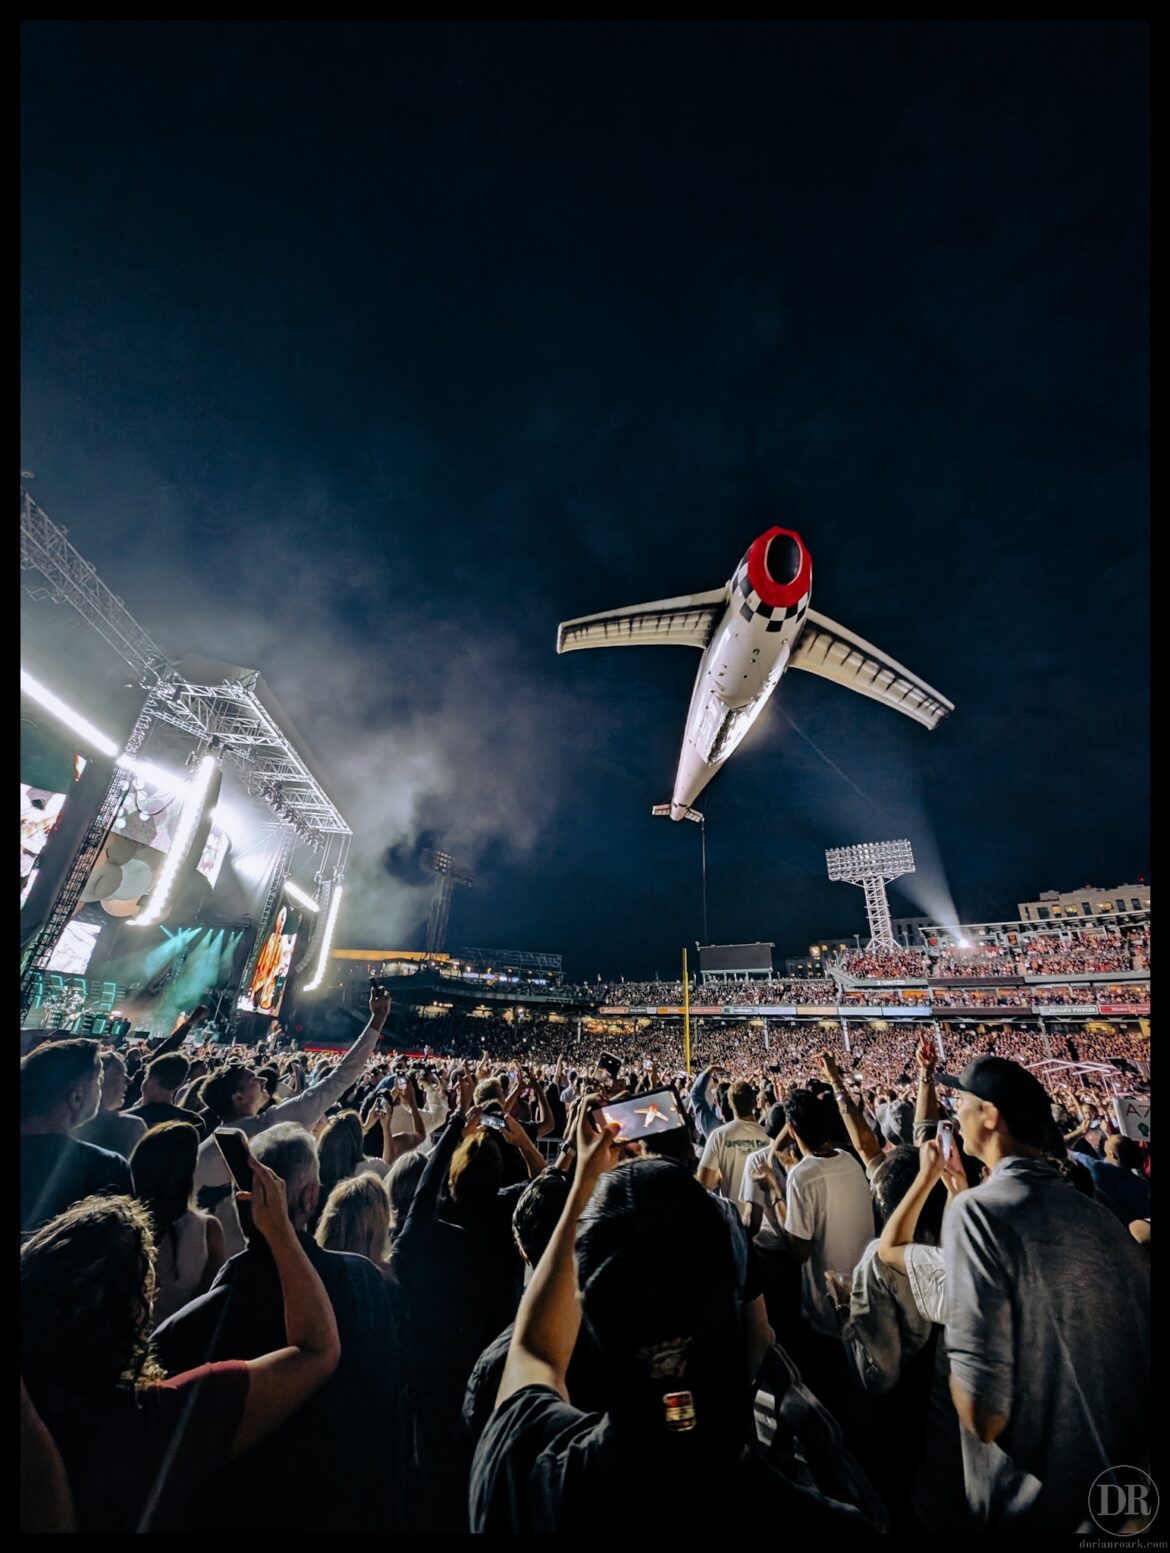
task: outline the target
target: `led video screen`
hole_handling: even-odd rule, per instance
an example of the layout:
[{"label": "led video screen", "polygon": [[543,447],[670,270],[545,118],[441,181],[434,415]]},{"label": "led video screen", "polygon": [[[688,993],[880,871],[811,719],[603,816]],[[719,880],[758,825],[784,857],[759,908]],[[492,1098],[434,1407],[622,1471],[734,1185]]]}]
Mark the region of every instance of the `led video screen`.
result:
[{"label": "led video screen", "polygon": [[84,975],[88,969],[102,925],[72,921],[66,925],[48,963],[47,971],[71,975]]},{"label": "led video screen", "polygon": [[241,1011],[252,1012],[275,1016],[279,1013],[290,968],[299,925],[299,916],[282,905],[273,928],[261,949],[249,989],[239,998],[237,1006]]},{"label": "led video screen", "polygon": [[[25,904],[36,878],[38,860],[43,849],[56,825],[68,794],[21,783],[21,907]],[[73,781],[79,779],[87,764],[84,757],[76,754],[73,759]]]},{"label": "led video screen", "polygon": [[230,844],[227,832],[213,825],[197,866],[197,871],[206,878],[210,887],[214,889]]}]

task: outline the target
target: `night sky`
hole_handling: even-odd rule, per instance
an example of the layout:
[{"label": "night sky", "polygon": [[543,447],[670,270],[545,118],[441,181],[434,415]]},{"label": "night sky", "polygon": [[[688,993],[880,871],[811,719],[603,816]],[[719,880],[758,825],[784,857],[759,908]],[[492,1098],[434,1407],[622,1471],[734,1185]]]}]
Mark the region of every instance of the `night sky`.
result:
[{"label": "night sky", "polygon": [[427,903],[415,861],[419,844],[441,842],[476,865],[480,882],[455,900],[451,942],[563,951],[570,975],[674,973],[680,946],[701,936],[698,827],[651,819],[650,806],[669,798],[697,653],[680,647],[555,656],[557,622],[579,614],[722,585],[755,535],[776,522],[799,530],[814,557],[813,607],[880,646],[950,697],[958,710],[934,732],[814,676],[788,673],[761,723],[706,792],[711,937],[775,940],[778,957],[862,926],[861,893],[825,880],[824,847],[908,835],[924,866],[893,907],[997,919],[1040,890],[1148,877],[1148,34],[1144,24],[491,25],[28,23],[23,31],[23,460],[34,494],[164,647],[259,667],[290,710],[357,836],[339,943],[420,945]]}]

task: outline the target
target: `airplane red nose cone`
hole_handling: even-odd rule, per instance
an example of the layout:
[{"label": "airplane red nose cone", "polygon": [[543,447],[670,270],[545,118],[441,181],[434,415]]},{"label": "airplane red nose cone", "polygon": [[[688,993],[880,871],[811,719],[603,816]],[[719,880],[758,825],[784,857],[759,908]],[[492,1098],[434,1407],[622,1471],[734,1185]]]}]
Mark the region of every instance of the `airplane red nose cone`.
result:
[{"label": "airplane red nose cone", "polygon": [[795,581],[800,571],[802,560],[800,547],[792,535],[780,532],[770,540],[766,554],[765,563],[768,574],[775,583],[782,587]]}]

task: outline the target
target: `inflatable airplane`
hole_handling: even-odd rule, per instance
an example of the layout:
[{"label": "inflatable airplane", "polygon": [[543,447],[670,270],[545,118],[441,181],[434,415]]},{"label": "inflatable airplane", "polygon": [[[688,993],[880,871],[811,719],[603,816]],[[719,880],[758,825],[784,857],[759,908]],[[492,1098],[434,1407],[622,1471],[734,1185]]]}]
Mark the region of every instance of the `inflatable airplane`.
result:
[{"label": "inflatable airplane", "polygon": [[698,821],[703,817],[691,805],[738,746],[790,666],[827,678],[900,711],[931,729],[954,709],[952,703],[900,664],[860,638],[810,609],[812,560],[799,534],[774,526],[754,541],[729,582],[719,589],[595,614],[562,623],[558,628],[557,653],[600,647],[675,644],[698,647],[703,653],[694,685],[671,802],[653,807],[653,814]]}]

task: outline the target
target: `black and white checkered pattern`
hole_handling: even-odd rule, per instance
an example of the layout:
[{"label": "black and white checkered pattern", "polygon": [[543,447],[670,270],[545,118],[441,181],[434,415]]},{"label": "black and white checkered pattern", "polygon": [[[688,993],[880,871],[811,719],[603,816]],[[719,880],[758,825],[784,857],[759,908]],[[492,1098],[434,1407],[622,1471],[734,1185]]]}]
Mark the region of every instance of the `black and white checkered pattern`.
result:
[{"label": "black and white checkered pattern", "polygon": [[755,616],[763,616],[767,621],[766,632],[780,632],[788,620],[795,619],[798,629],[803,622],[809,603],[810,593],[797,603],[789,606],[773,606],[763,602],[752,587],[749,578],[746,556],[741,562],[732,580],[732,591],[742,617],[750,623]]}]

